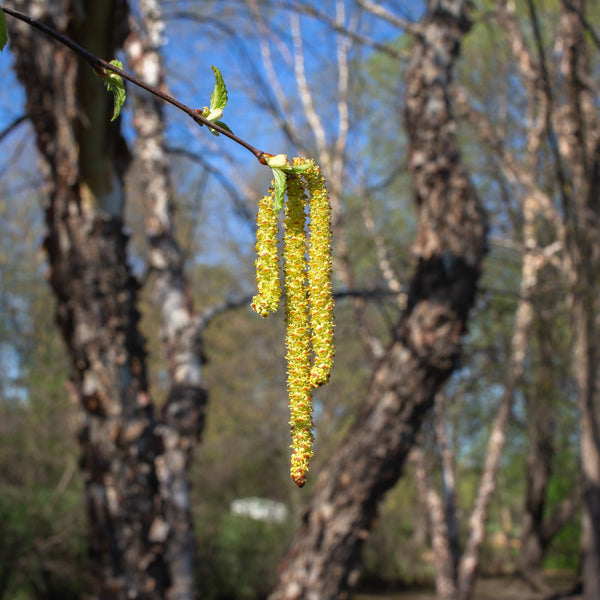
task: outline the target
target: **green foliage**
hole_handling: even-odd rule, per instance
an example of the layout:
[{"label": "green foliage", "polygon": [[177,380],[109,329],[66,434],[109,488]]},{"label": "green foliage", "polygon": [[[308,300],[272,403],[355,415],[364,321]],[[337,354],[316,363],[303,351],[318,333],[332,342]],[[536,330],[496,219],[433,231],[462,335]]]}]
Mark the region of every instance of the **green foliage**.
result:
[{"label": "green foliage", "polygon": [[247,600],[266,597],[274,588],[276,581],[277,567],[284,556],[290,541],[293,528],[291,523],[274,524],[256,520],[247,517],[226,513],[215,521],[214,517],[207,521],[198,523],[199,536],[198,553],[198,587],[200,595],[207,600]]},{"label": "green foliage", "polygon": [[[119,115],[121,109],[125,102],[126,94],[124,82],[121,76],[116,73],[108,71],[105,80],[105,85],[108,91],[113,94],[114,100],[114,109],[111,121],[114,121]],[[118,60],[115,59],[110,61],[110,64],[121,69],[123,68],[122,63]]]},{"label": "green foliage", "polygon": [[[227,90],[220,70],[214,66],[210,66],[215,76],[215,85],[210,98],[210,106],[203,108],[202,116],[208,120],[222,127],[228,131],[232,131],[225,123],[220,120],[228,100]],[[219,134],[216,130],[209,128],[210,132],[218,137]]]},{"label": "green foliage", "polygon": [[427,555],[427,516],[422,507],[409,466],[407,476],[401,479],[396,487],[388,493],[382,506],[377,524],[365,544],[363,556],[363,570],[361,578],[364,584],[379,587],[420,584],[433,579],[433,569]]},{"label": "green foliage", "polygon": [[215,76],[215,87],[211,93],[210,104],[210,109],[207,118],[217,119],[221,117],[228,100],[227,90],[220,70],[214,66],[210,66]]},{"label": "green foliage", "polygon": [[7,27],[4,15],[4,13],[0,8],[0,51],[2,51],[6,45],[8,41]]}]

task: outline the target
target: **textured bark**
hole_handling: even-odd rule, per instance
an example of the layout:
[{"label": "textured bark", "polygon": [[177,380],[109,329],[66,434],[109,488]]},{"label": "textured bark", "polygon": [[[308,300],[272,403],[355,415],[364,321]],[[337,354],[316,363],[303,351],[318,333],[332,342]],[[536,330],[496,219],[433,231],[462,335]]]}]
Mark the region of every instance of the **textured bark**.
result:
[{"label": "textured bark", "polygon": [[[28,114],[33,124],[47,182],[48,197],[46,205],[47,236],[45,242],[49,263],[49,280],[57,300],[57,320],[72,361],[72,391],[82,406],[82,423],[79,437],[82,449],[81,461],[89,519],[89,547],[91,558],[90,592],[93,597],[114,600],[164,598],[171,584],[169,540],[179,525],[175,520],[181,511],[173,509],[173,498],[178,498],[177,479],[169,477],[175,461],[169,429],[178,415],[168,414],[166,425],[156,421],[147,389],[144,343],[138,329],[139,316],[136,307],[138,285],[130,271],[127,258],[127,237],[123,230],[124,195],[122,178],[130,160],[117,122],[111,124],[112,98],[104,91],[102,81],[70,51],[24,25],[11,21],[11,48],[14,53],[16,72],[26,91]],[[43,21],[104,58],[114,57],[127,31],[127,5],[126,0],[62,2],[44,0],[17,1],[14,6]],[[190,523],[182,521],[187,535]]]},{"label": "textured bark", "polygon": [[398,479],[424,415],[432,405],[436,392],[456,366],[469,311],[473,304],[480,266],[485,250],[485,219],[458,152],[448,90],[462,35],[470,28],[465,1],[431,2],[413,50],[413,58],[406,74],[406,121],[410,139],[410,167],[414,177],[415,197],[419,220],[417,241],[412,245],[417,267],[409,290],[406,310],[397,325],[395,338],[374,373],[363,409],[355,424],[318,478],[313,495],[280,573],[279,585],[272,595],[272,599],[331,599],[346,596],[348,588],[356,582],[358,572],[356,568],[362,544],[372,526],[378,505],[384,494]]},{"label": "textured bark", "polygon": [[[161,338],[168,362],[170,391],[163,407],[163,421],[160,432],[165,448],[164,454],[157,458],[157,474],[162,486],[162,499],[165,506],[166,520],[170,527],[165,539],[171,583],[168,599],[189,600],[194,599],[194,546],[188,470],[192,451],[203,429],[206,396],[201,377],[201,350],[199,346],[198,323],[193,311],[184,272],[183,254],[175,236],[174,210],[168,162],[165,149],[163,103],[149,94],[141,93],[135,97],[133,121],[137,136],[134,149],[136,170],[145,205],[146,236],[148,241],[149,282],[153,303],[161,308]],[[156,0],[139,0],[140,21],[133,24],[133,33],[127,38],[126,49],[129,64],[139,78],[158,88],[164,87],[164,64],[160,53],[164,26],[159,5]]]}]

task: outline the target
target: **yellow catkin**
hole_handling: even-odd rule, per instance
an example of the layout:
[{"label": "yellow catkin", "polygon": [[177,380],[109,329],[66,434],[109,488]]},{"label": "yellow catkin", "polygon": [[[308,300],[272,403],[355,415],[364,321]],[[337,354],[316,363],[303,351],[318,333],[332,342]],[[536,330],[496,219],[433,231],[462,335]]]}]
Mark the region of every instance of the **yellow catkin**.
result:
[{"label": "yellow catkin", "polygon": [[287,331],[286,338],[288,379],[287,379],[290,413],[290,422],[292,437],[292,451],[290,473],[293,480],[300,488],[304,485],[309,462],[313,455],[312,413],[310,377],[311,347],[309,314],[307,294],[306,252],[307,240],[305,226],[306,217],[304,187],[299,177],[290,176],[287,183],[287,200],[285,210],[284,235],[284,261]]},{"label": "yellow catkin", "polygon": [[311,370],[310,380],[312,387],[320,387],[328,382],[334,359],[334,303],[332,289],[331,209],[325,180],[319,167],[313,164],[303,174],[310,200],[309,249],[309,261],[308,280],[312,345],[314,356],[314,363]]},{"label": "yellow catkin", "polygon": [[264,317],[268,316],[269,312],[276,312],[278,308],[281,292],[279,277],[279,263],[277,243],[278,225],[277,215],[273,207],[274,192],[272,188],[259,202],[257,218],[257,226],[255,250],[256,254],[255,266],[256,270],[257,293],[253,298],[252,307],[255,312]]}]

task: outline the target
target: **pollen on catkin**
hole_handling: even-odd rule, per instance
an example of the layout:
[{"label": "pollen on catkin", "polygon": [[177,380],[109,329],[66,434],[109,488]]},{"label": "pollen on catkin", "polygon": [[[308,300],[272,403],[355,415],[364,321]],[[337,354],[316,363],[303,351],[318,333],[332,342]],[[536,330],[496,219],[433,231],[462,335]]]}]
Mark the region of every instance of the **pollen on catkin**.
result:
[{"label": "pollen on catkin", "polygon": [[306,253],[307,249],[305,200],[304,187],[299,177],[293,176],[288,178],[287,187],[287,200],[285,208],[284,235],[284,282],[286,297],[286,316],[287,326],[286,341],[287,379],[290,413],[290,422],[292,437],[292,451],[290,473],[293,480],[300,488],[304,485],[309,462],[314,453],[313,448],[311,390],[310,382],[311,340],[307,288]]},{"label": "pollen on catkin", "polygon": [[333,314],[334,304],[332,288],[331,208],[323,174],[318,166],[313,163],[301,176],[305,180],[310,201],[309,244],[309,258],[308,281],[312,343],[314,360],[310,376],[311,385],[316,388],[328,382],[334,359],[334,318]]},{"label": "pollen on catkin", "polygon": [[285,203],[283,263],[287,329],[286,342],[287,381],[292,439],[291,478],[300,488],[305,484],[309,463],[314,454],[313,446],[312,395],[313,389],[324,385],[328,381],[334,358],[333,313],[331,241],[331,209],[323,175],[319,167],[310,160],[303,158],[294,158],[291,165],[285,155],[276,155],[268,164],[275,172],[273,187],[260,201],[257,219],[256,262],[257,294],[253,297],[252,308],[263,317],[277,310],[281,293],[278,253],[278,220],[275,207],[283,204],[283,183],[287,199]]},{"label": "pollen on catkin", "polygon": [[269,312],[277,312],[281,293],[279,275],[278,236],[278,218],[273,206],[274,193],[272,187],[267,194],[259,201],[258,212],[256,220],[257,226],[255,250],[256,254],[255,266],[256,270],[257,293],[254,297],[251,305],[254,311],[265,318]]}]

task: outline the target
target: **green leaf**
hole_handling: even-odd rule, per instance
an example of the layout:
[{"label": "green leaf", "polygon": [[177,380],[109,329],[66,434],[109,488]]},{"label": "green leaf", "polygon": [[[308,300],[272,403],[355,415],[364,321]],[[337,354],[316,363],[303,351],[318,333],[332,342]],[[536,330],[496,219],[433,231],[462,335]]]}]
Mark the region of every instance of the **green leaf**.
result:
[{"label": "green leaf", "polygon": [[274,209],[276,213],[280,211],[283,207],[284,201],[284,196],[286,188],[286,183],[287,177],[286,173],[282,170],[277,168],[273,168],[274,182]]},{"label": "green leaf", "polygon": [[233,133],[231,129],[223,122],[218,120],[213,121],[213,122],[229,132]]},{"label": "green leaf", "polygon": [[[223,122],[218,120],[215,120],[211,122],[213,122],[218,125],[230,132],[233,133],[231,129]],[[219,136],[219,132],[209,127],[209,132],[216,136]]]},{"label": "green leaf", "polygon": [[[222,115],[228,100],[227,90],[220,70],[216,66],[211,66],[216,81],[214,89],[211,95],[208,120],[212,120],[219,119]],[[215,115],[212,119],[210,114],[215,114]],[[220,114],[216,113],[220,110]]]},{"label": "green leaf", "polygon": [[8,40],[8,36],[6,23],[3,10],[0,8],[0,51],[2,51],[6,45]]},{"label": "green leaf", "polygon": [[[112,93],[114,98],[114,111],[111,121],[114,121],[119,115],[126,98],[126,93],[124,83],[121,76],[112,72],[108,72],[105,81],[105,85],[108,91]],[[121,69],[124,67],[119,60],[110,60],[110,64]]]},{"label": "green leaf", "polygon": [[292,165],[289,171],[293,173],[298,174],[303,172],[310,168],[313,164],[312,160],[310,162],[298,165]]}]

